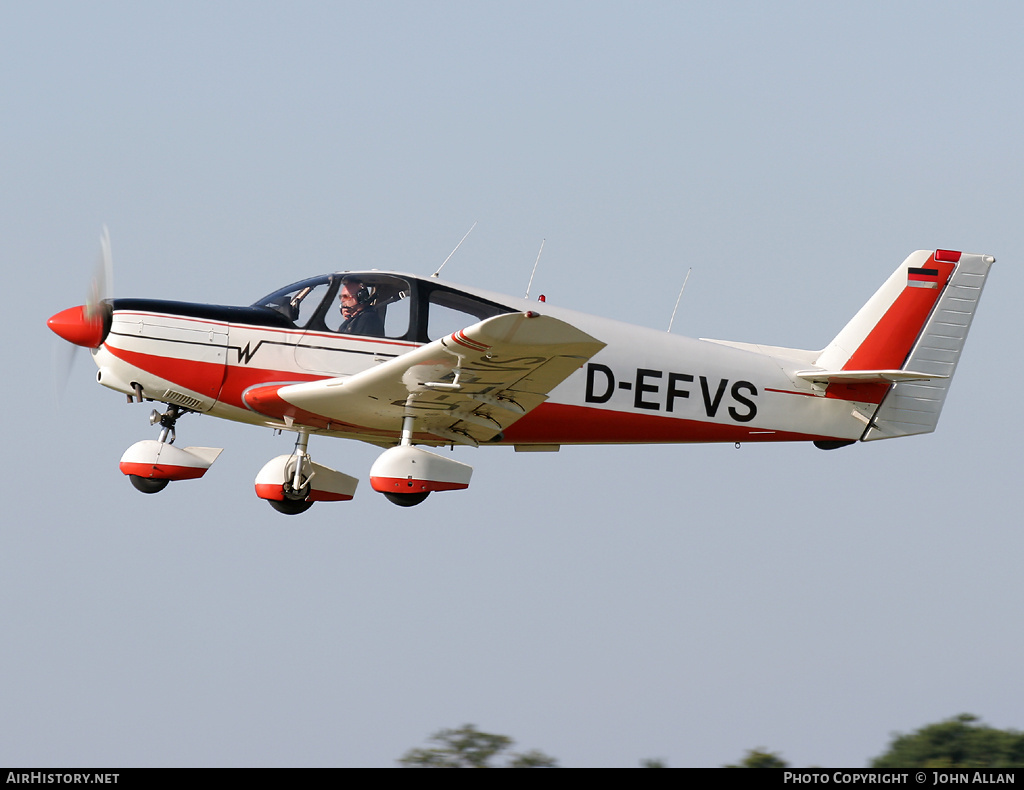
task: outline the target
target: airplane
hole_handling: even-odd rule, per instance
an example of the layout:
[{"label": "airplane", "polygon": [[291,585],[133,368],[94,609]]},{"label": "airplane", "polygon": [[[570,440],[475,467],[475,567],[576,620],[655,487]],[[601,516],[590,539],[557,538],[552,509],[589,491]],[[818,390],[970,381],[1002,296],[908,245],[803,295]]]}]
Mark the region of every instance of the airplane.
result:
[{"label": "airplane", "polygon": [[[120,469],[140,492],[156,493],[173,481],[202,478],[222,449],[174,445],[177,421],[186,414],[199,413],[296,434],[293,452],[269,460],[255,476],[255,494],[286,515],[305,512],[316,502],[352,500],[359,480],[313,461],[308,450],[311,435],[361,440],[384,450],[370,468],[370,487],[401,507],[420,504],[430,493],[467,489],[473,467],[428,449],[459,445],[512,447],[517,451],[557,451],[561,445],[802,441],[829,450],[863,442],[934,431],[992,262],[992,256],[938,249],[912,252],[825,349],[814,351],[730,341],[690,338],[601,317],[409,273],[369,270],[336,272],[299,281],[275,291],[246,307],[94,295],[86,304],[57,312],[47,324],[60,338],[91,350],[99,384],[125,394],[129,403],[159,402],[167,408],[149,415],[160,436],[133,444],[121,457]],[[103,238],[104,259],[109,270],[109,237]],[[360,313],[364,329],[351,331]]]}]

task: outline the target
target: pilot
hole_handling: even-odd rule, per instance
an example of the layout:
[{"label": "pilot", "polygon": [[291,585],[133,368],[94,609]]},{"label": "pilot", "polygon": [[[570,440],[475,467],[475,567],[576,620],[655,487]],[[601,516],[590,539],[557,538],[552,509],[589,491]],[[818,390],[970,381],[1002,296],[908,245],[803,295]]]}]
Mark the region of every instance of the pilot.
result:
[{"label": "pilot", "polygon": [[375,309],[371,306],[372,295],[369,289],[360,281],[353,279],[345,279],[343,283],[339,297],[341,305],[341,313],[344,321],[338,331],[348,334],[381,337],[384,333],[383,321]]}]

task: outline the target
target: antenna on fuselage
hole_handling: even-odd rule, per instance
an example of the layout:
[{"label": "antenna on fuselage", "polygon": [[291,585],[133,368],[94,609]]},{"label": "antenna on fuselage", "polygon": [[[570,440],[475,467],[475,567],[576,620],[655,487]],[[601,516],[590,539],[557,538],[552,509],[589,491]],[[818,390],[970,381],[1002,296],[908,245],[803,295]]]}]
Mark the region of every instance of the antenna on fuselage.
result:
[{"label": "antenna on fuselage", "polygon": [[673,310],[668,327],[667,332],[671,332],[675,316],[684,291],[690,275],[692,272],[692,267],[690,267],[685,278]]},{"label": "antenna on fuselage", "polygon": [[475,227],[477,223],[475,220],[471,227],[452,251],[435,272],[430,277],[437,278],[444,266],[450,259],[469,235]]},{"label": "antenna on fuselage", "polygon": [[540,247],[528,284],[524,298],[528,299],[532,284],[543,249],[546,239],[542,239]]}]

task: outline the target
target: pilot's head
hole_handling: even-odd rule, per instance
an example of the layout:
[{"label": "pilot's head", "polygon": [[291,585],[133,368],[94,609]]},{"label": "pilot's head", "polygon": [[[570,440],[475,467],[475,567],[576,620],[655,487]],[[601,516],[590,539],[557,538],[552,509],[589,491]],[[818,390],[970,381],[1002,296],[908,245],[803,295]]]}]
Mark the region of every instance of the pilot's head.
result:
[{"label": "pilot's head", "polygon": [[352,279],[348,279],[343,281],[339,297],[343,314],[346,318],[363,310],[371,300],[371,294],[362,282]]}]

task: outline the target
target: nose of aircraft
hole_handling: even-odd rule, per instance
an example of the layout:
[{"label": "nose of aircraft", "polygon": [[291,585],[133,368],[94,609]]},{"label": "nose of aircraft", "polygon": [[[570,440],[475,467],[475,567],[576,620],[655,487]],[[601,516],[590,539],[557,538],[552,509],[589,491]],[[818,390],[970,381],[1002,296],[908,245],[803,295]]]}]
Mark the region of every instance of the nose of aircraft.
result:
[{"label": "nose of aircraft", "polygon": [[96,348],[100,346],[105,338],[106,328],[102,310],[95,310],[92,316],[87,315],[86,306],[82,305],[64,310],[48,318],[47,325],[52,331],[65,340],[79,346],[90,348]]}]

